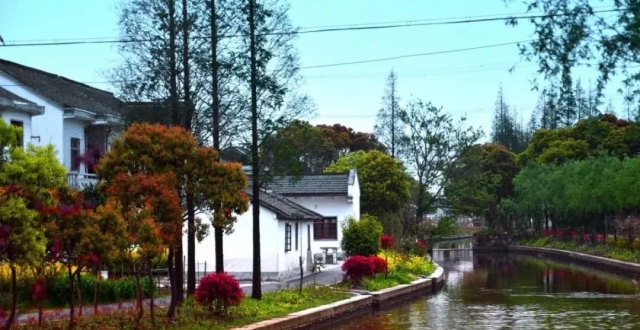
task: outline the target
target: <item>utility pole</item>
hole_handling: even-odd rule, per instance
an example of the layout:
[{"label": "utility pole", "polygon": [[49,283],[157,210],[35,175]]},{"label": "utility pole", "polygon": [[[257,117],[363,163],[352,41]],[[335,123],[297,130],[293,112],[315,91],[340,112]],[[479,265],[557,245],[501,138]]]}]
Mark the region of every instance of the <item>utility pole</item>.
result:
[{"label": "utility pole", "polygon": [[249,19],[250,41],[250,61],[251,79],[250,83],[251,87],[251,102],[252,144],[251,148],[252,156],[252,184],[253,194],[252,199],[253,221],[253,270],[252,293],[252,298],[258,300],[262,299],[261,282],[261,262],[260,233],[260,223],[259,219],[260,215],[260,204],[259,195],[260,191],[259,176],[258,129],[257,96],[257,81],[255,27],[254,14],[255,8],[255,0],[249,0]]}]

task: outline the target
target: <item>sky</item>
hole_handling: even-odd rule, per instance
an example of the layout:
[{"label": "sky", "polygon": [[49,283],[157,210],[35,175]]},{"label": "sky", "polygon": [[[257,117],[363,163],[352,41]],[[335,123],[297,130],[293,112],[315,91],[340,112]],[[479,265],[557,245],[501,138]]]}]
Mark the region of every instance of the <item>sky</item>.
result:
[{"label": "sky", "polygon": [[[419,56],[389,61],[325,68],[300,70],[306,81],[301,90],[312,97],[316,107],[316,115],[309,120],[316,125],[340,123],[360,131],[372,132],[375,121],[375,116],[380,108],[386,80],[391,69],[396,70],[401,104],[416,97],[442,107],[456,118],[466,116],[469,124],[488,133],[491,126],[492,114],[498,89],[502,85],[507,103],[515,107],[526,123],[537,102],[538,92],[532,91],[531,80],[536,77],[535,64],[522,60],[515,45],[428,56]],[[508,27],[501,21],[468,24],[410,27],[382,30],[348,31],[299,35],[296,44],[302,67],[442,51],[527,40],[532,38],[533,26],[526,22],[515,28]],[[517,0],[508,6],[501,0],[460,0],[446,1],[424,0],[291,0],[290,18],[295,26],[305,27],[438,19],[454,19],[475,16],[525,13],[525,9]],[[118,37],[118,5],[123,0],[0,0],[0,33],[6,42],[31,40],[38,41],[53,41],[57,39],[111,37]],[[114,44],[23,47],[0,47],[0,58],[16,62],[50,72],[100,88],[111,90],[103,72],[118,64],[120,57]],[[619,112],[622,108],[622,97],[614,91],[619,86],[615,82],[606,92]],[[576,76],[585,82],[596,77],[592,71],[580,70]],[[508,72],[515,64],[515,72]]]}]

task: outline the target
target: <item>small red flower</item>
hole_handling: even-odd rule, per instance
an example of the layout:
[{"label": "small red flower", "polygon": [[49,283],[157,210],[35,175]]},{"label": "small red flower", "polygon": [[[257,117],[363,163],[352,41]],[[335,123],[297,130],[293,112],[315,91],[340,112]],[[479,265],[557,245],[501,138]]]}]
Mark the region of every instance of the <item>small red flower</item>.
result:
[{"label": "small red flower", "polygon": [[381,237],[381,247],[386,250],[390,248],[394,245],[395,241],[393,237],[389,235],[383,234]]}]

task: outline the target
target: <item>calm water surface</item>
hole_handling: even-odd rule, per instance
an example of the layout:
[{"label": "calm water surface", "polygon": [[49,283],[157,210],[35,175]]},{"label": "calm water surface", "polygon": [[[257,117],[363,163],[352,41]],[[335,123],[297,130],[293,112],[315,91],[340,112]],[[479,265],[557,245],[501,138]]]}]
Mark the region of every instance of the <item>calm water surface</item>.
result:
[{"label": "calm water surface", "polygon": [[[534,257],[492,253],[474,253],[470,250],[454,251],[434,250],[434,259],[445,268],[447,283],[439,294],[418,299],[412,302],[368,316],[350,320],[329,328],[333,330],[360,329],[383,329],[387,330],[414,329],[640,329],[640,288],[631,283],[631,279],[571,264]],[[444,243],[443,248],[450,248],[452,243]],[[471,247],[467,241],[462,247]]]}]

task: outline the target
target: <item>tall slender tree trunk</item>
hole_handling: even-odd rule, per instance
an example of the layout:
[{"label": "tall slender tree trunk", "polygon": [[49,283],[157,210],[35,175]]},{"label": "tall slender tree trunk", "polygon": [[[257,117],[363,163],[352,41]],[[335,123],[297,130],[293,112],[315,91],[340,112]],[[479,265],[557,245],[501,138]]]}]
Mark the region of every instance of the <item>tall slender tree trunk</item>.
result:
[{"label": "tall slender tree trunk", "polygon": [[395,128],[396,124],[396,115],[395,117],[396,109],[395,87],[395,82],[392,82],[391,97],[391,113],[392,111],[391,118],[391,146],[392,158],[395,158],[396,154]]},{"label": "tall slender tree trunk", "polygon": [[177,306],[177,287],[175,277],[175,273],[173,269],[174,267],[174,248],[170,246],[168,253],[167,263],[169,280],[170,284],[171,296],[169,307],[168,308],[166,317],[170,323],[175,315],[175,311]]},{"label": "tall slender tree trunk", "polygon": [[79,267],[76,271],[77,283],[78,307],[79,315],[80,316],[84,315],[83,314],[83,309],[82,290],[82,285],[80,268]]},{"label": "tall slender tree trunk", "polygon": [[[210,18],[211,40],[211,65],[212,87],[212,123],[213,129],[212,133],[213,139],[213,147],[218,153],[218,159],[219,161],[220,143],[220,136],[219,125],[220,121],[219,102],[219,90],[218,86],[219,82],[219,75],[218,77],[219,68],[217,56],[218,33],[217,24],[217,16],[215,0],[210,0]],[[214,224],[215,256],[215,270],[218,274],[224,272],[223,228]]]},{"label": "tall slender tree trunk", "polygon": [[[184,123],[184,127],[187,131],[191,131],[193,115],[193,109],[190,90],[190,75],[189,52],[189,33],[190,25],[188,13],[188,0],[182,0],[182,27],[183,45],[182,49],[183,69],[184,76],[183,83],[185,108]],[[195,293],[196,279],[196,267],[195,252],[196,248],[195,227],[195,206],[193,196],[187,192],[187,236],[187,295],[191,296]]]},{"label": "tall slender tree trunk", "polygon": [[253,221],[253,270],[252,293],[252,298],[258,300],[262,299],[261,280],[261,258],[260,235],[260,202],[259,195],[260,191],[259,182],[260,177],[259,172],[258,133],[257,85],[256,48],[254,12],[255,0],[249,0],[249,17],[250,43],[251,89],[251,112],[252,134],[252,144],[251,148],[252,154],[252,183],[253,195],[252,199]]},{"label": "tall slender tree trunk", "polygon": [[16,271],[14,266],[10,266],[11,278],[11,286],[12,294],[11,309],[10,313],[6,320],[3,328],[9,330],[13,324],[15,318],[17,307],[17,278]]},{"label": "tall slender tree trunk", "polygon": [[177,84],[177,76],[176,53],[176,33],[175,10],[175,0],[167,0],[169,15],[169,55],[170,61],[169,65],[170,75],[170,87],[171,121],[171,126],[180,125],[180,116],[178,107]]},{"label": "tall slender tree trunk", "polygon": [[94,289],[94,302],[93,300],[94,315],[98,315],[98,303],[99,293],[101,278],[101,271],[102,267],[98,266],[96,272],[96,283]]},{"label": "tall slender tree trunk", "polygon": [[138,311],[135,320],[135,324],[134,329],[140,329],[140,322],[144,314],[142,298],[142,293],[140,281],[140,270],[134,265],[134,273],[136,285],[136,304]]},{"label": "tall slender tree trunk", "polygon": [[175,282],[176,286],[177,300],[178,304],[181,304],[184,299],[184,256],[182,240],[181,239],[179,243],[178,243],[175,255]]},{"label": "tall slender tree trunk", "polygon": [[154,303],[155,305],[154,297],[155,285],[153,281],[152,271],[153,267],[153,264],[151,260],[149,260],[148,263],[149,268],[147,273],[149,282],[149,297],[150,305],[149,307],[150,311],[150,315],[152,324],[152,328],[155,328],[156,324],[155,319],[155,308]]},{"label": "tall slender tree trunk", "polygon": [[194,198],[192,194],[188,192],[187,197],[187,208],[188,230],[188,241],[187,274],[187,295],[191,296],[195,293],[196,281],[196,271],[195,248],[196,250],[195,241],[195,213]]},{"label": "tall slender tree trunk", "polygon": [[74,299],[75,295],[74,282],[75,282],[73,274],[71,269],[71,265],[67,266],[68,270],[69,282],[70,287],[69,288],[69,325],[69,329],[73,329],[75,326],[75,318]]}]

